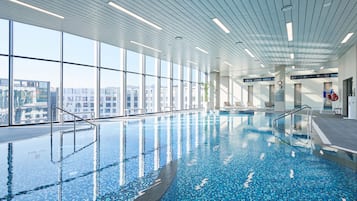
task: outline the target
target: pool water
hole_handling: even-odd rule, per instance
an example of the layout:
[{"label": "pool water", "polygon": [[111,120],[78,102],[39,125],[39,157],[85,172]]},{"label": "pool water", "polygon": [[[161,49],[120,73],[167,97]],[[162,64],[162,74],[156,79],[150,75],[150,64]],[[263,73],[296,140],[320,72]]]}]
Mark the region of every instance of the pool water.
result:
[{"label": "pool water", "polygon": [[172,182],[161,200],[357,200],[357,173],[312,154],[311,145],[306,138],[293,139],[271,129],[273,116],[266,113],[222,115],[218,116],[194,113],[192,114],[177,114],[170,116],[158,116],[115,122],[102,122],[100,128],[100,133],[90,130],[83,130],[75,134],[56,132],[52,135],[46,135],[31,139],[0,144],[0,200],[133,200],[138,197],[139,193],[149,188],[154,183],[162,169],[172,161],[177,161],[177,171]]}]

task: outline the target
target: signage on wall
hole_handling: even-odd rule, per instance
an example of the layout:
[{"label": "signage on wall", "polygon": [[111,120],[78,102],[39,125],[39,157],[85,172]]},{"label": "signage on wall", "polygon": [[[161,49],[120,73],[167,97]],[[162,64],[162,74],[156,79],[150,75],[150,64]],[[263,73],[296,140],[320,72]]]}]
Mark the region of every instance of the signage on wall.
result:
[{"label": "signage on wall", "polygon": [[245,78],[244,77],[243,82],[252,82],[267,81],[274,81],[274,77],[263,77],[259,78]]},{"label": "signage on wall", "polygon": [[298,79],[304,79],[319,78],[329,78],[338,77],[338,73],[326,73],[322,74],[316,74],[300,75],[291,75],[290,78],[291,80]]}]

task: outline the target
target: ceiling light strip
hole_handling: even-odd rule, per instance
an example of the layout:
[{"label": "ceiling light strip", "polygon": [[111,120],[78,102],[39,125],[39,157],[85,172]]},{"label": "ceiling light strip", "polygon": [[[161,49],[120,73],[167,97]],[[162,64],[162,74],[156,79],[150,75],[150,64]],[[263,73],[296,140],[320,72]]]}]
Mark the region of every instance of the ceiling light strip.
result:
[{"label": "ceiling light strip", "polygon": [[53,16],[61,19],[64,19],[64,17],[60,15],[53,13],[37,7],[31,5],[26,3],[20,2],[22,1],[14,0],[10,0],[11,2],[24,6],[37,11]]},{"label": "ceiling light strip", "polygon": [[193,61],[188,60],[187,62],[193,64],[193,65],[197,65],[199,64]]},{"label": "ceiling light strip", "polygon": [[222,24],[224,23],[222,23],[216,18],[212,19],[213,21],[214,22],[215,22],[217,26],[219,26],[225,33],[229,33],[231,32],[227,29],[229,28],[225,28],[227,27]]},{"label": "ceiling light strip", "polygon": [[290,22],[286,23],[287,34],[288,36],[288,41],[292,41],[293,39],[293,32],[292,27],[293,29],[292,24],[292,22]]},{"label": "ceiling light strip", "polygon": [[352,36],[352,35],[355,33],[351,32],[350,33],[349,32],[341,42],[343,44],[347,42]]},{"label": "ceiling light strip", "polygon": [[152,50],[157,52],[161,52],[162,51],[149,46],[143,44],[135,41],[129,41],[132,43],[139,46]]},{"label": "ceiling light strip", "polygon": [[224,65],[225,64],[229,66],[232,66],[232,64],[226,61],[224,61]]},{"label": "ceiling light strip", "polygon": [[294,54],[292,52],[290,55],[291,60],[292,59],[294,59]]},{"label": "ceiling light strip", "polygon": [[202,49],[198,47],[196,47],[194,48],[206,54],[208,54],[208,52],[207,51]]},{"label": "ceiling light strip", "polygon": [[129,15],[137,19],[138,20],[143,22],[159,30],[162,30],[162,28],[155,24],[139,16],[124,8],[110,1],[111,2],[108,2],[109,5]]},{"label": "ceiling light strip", "polygon": [[264,64],[260,64],[260,65],[263,69],[265,67]]},{"label": "ceiling light strip", "polygon": [[247,49],[244,50],[253,58],[256,57]]}]

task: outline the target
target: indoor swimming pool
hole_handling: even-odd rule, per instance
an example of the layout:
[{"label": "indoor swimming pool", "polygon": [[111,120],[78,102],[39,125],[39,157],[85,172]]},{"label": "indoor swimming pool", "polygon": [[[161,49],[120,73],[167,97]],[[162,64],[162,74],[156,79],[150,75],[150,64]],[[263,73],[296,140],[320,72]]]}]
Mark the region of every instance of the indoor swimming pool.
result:
[{"label": "indoor swimming pool", "polygon": [[[102,121],[98,132],[93,129],[84,129],[75,133],[59,131],[39,137],[0,144],[0,200],[132,200],[139,199],[149,193],[153,186],[164,181],[170,182],[159,197],[163,200],[357,200],[357,172],[321,158],[312,153],[312,145],[307,137],[286,136],[272,128],[274,115],[256,111],[254,114],[233,114],[217,115],[198,113],[182,113],[142,117],[131,117],[126,119]],[[173,163],[175,167],[166,173],[164,178],[159,179],[161,171]]]}]

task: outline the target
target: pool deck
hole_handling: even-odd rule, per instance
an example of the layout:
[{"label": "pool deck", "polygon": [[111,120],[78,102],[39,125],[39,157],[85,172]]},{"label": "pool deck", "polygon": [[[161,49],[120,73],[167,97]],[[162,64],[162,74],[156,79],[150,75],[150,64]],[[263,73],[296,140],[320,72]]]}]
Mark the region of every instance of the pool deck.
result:
[{"label": "pool deck", "polygon": [[320,138],[323,144],[356,154],[357,154],[357,120],[351,119],[345,119],[338,115],[323,115],[325,116],[313,117],[313,124],[312,122],[313,127],[316,131]]}]

